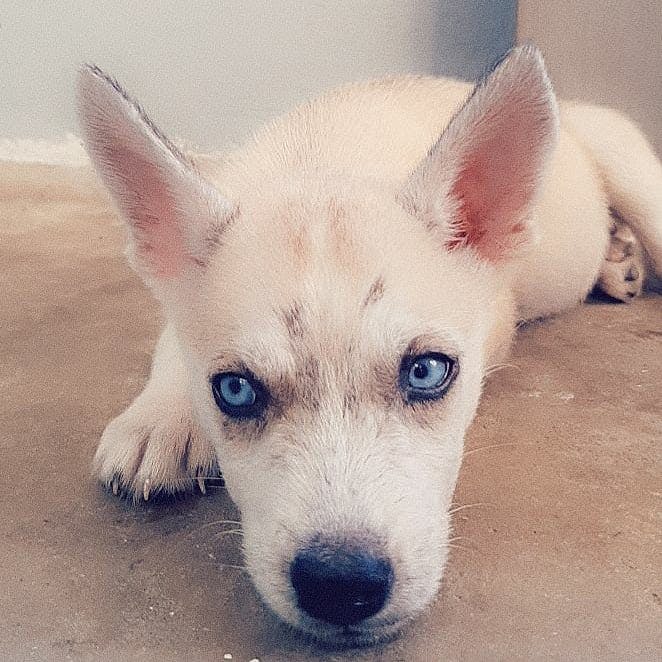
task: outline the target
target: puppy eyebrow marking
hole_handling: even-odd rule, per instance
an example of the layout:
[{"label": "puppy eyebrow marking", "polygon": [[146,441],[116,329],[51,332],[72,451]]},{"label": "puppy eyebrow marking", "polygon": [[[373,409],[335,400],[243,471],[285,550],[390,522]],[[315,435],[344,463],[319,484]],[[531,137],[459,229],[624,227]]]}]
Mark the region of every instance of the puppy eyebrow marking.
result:
[{"label": "puppy eyebrow marking", "polygon": [[289,309],[285,310],[282,315],[283,322],[291,339],[299,339],[303,336],[304,326],[302,319],[302,312],[300,303],[296,302],[291,305]]},{"label": "puppy eyebrow marking", "polygon": [[365,297],[362,304],[362,309],[365,309],[367,306],[377,302],[383,297],[385,290],[385,282],[383,276],[379,276],[372,284]]},{"label": "puppy eyebrow marking", "polygon": [[199,266],[204,268],[208,264],[209,258],[213,252],[217,251],[223,245],[223,238],[226,230],[236,221],[240,214],[240,209],[238,205],[235,205],[228,215],[219,222],[212,224],[207,233],[205,240],[209,250],[209,254],[204,259],[200,258],[194,258],[194,262]]}]

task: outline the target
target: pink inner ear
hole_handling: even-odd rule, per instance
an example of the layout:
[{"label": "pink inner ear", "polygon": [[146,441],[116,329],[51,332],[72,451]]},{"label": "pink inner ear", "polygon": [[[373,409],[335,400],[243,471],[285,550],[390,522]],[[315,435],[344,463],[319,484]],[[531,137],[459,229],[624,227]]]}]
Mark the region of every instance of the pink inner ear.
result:
[{"label": "pink inner ear", "polygon": [[534,190],[531,181],[533,164],[527,163],[527,158],[522,149],[517,149],[517,138],[510,142],[510,136],[501,134],[498,139],[493,138],[482,143],[479,148],[469,154],[451,190],[451,195],[459,204],[456,231],[449,243],[450,249],[464,244],[476,248],[485,259],[496,262],[525,239],[526,226],[522,219]]},{"label": "pink inner ear", "polygon": [[122,147],[107,147],[106,155],[110,162],[122,164],[122,169],[118,176],[122,181],[125,194],[121,201],[124,212],[132,225],[137,257],[156,277],[174,277],[181,273],[185,263],[185,250],[184,239],[177,215],[177,206],[165,180],[165,176],[156,165],[135,152]]},{"label": "pink inner ear", "polygon": [[505,258],[529,239],[527,216],[533,201],[553,126],[553,115],[541,105],[533,104],[525,97],[525,90],[519,89],[520,94],[507,95],[488,112],[465,128],[465,140],[455,144],[461,165],[450,190],[450,195],[458,204],[458,215],[454,220],[455,232],[449,243],[449,248],[465,245],[474,247],[485,259],[495,262]]},{"label": "pink inner ear", "polygon": [[[527,190],[529,186],[522,181],[520,187],[510,186],[505,180],[502,184],[490,178],[489,169],[494,166],[477,159],[464,168],[451,191],[451,195],[459,202],[457,230],[449,243],[449,248],[465,245],[472,246],[485,258],[492,261],[497,261],[509,251],[525,240],[526,225],[522,219],[522,214],[526,207],[529,196]],[[507,168],[501,173],[508,177]]]}]

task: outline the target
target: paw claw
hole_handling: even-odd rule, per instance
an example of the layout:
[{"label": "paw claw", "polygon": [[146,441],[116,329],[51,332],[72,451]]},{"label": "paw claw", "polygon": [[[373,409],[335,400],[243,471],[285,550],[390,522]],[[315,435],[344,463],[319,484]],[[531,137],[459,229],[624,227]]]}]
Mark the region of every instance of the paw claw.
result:
[{"label": "paw claw", "polygon": [[144,482],[143,487],[143,498],[146,503],[149,499],[151,487],[151,481],[148,477]]},{"label": "paw claw", "polygon": [[94,461],[94,470],[101,481],[116,496],[126,495],[145,502],[154,499],[157,494],[173,494],[199,488],[202,493],[206,493],[205,477],[209,474],[207,467],[216,466],[215,450],[207,441],[183,404],[175,401],[172,405],[172,415],[166,415],[152,403],[152,396],[146,397],[144,393],[128,409],[109,424],[103,434]]},{"label": "paw claw", "polygon": [[196,480],[201,493],[206,496],[206,488],[205,481],[204,477],[200,476],[197,476]]}]

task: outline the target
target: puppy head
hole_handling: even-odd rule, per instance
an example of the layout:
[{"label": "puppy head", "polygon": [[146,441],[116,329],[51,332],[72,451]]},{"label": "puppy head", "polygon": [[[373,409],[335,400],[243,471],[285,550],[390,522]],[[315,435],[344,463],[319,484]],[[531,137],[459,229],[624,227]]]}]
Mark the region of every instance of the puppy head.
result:
[{"label": "puppy head", "polygon": [[557,130],[554,100],[538,53],[529,48],[514,50],[472,96],[408,180],[401,185],[353,180],[311,169],[283,167],[276,144],[269,160],[252,169],[248,161],[226,170],[225,194],[204,180],[113,81],[94,68],[84,70],[81,79],[81,117],[90,154],[130,227],[132,262],[157,294],[177,332],[190,375],[191,397],[200,422],[215,445],[228,489],[242,513],[246,562],[259,593],[281,618],[303,631],[336,644],[365,644],[390,636],[429,603],[437,590],[447,553],[450,526],[448,512],[461,459],[464,434],[476,410],[485,369],[496,346],[503,344],[502,322],[513,314],[504,269],[532,234],[528,213]]}]

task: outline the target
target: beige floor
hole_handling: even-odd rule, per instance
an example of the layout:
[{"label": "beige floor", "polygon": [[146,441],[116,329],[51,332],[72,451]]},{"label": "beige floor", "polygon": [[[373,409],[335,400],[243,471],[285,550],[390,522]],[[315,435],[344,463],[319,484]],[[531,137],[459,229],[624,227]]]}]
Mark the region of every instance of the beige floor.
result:
[{"label": "beige floor", "polygon": [[454,550],[439,600],[400,639],[379,651],[323,653],[296,639],[264,612],[246,576],[235,566],[241,562],[236,535],[216,535],[228,527],[212,523],[236,515],[222,489],[207,497],[135,509],[104,494],[89,477],[89,462],[103,425],[137,394],[145,377],[158,326],[157,309],[121,258],[121,231],[87,174],[48,167],[0,165],[0,462],[0,660],[220,660],[229,652],[235,662],[295,660],[660,660],[662,642],[662,299],[653,295],[627,306],[599,302],[522,331],[509,367],[492,376],[468,442],[468,451],[457,493],[458,504],[484,504],[457,512],[456,530],[461,548]]}]

